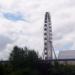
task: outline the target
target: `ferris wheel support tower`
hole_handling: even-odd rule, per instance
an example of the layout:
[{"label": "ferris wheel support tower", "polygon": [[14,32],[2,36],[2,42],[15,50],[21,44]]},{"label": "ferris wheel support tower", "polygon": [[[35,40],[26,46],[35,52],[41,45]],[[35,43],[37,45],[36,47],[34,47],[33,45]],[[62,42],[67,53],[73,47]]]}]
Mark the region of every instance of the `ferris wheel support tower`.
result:
[{"label": "ferris wheel support tower", "polygon": [[49,60],[53,59],[53,52],[52,54],[53,50],[52,39],[52,31],[51,20],[49,12],[46,12],[45,16],[44,25],[44,58],[45,60]]}]

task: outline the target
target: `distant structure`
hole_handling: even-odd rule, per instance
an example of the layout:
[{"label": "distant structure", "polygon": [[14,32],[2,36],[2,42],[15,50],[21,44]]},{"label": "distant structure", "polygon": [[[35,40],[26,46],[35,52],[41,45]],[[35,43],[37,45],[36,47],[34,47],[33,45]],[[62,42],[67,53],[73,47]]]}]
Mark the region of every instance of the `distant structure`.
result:
[{"label": "distant structure", "polygon": [[58,59],[75,59],[75,50],[65,50],[63,51],[59,51]]},{"label": "distant structure", "polygon": [[44,52],[43,57],[45,60],[50,60],[54,62],[55,61],[57,61],[62,64],[74,64],[75,66],[75,50],[72,50],[60,51],[57,59],[53,46],[53,45],[52,41],[53,43],[52,35],[52,31],[51,18],[49,12],[46,12],[45,14],[44,27],[44,50],[43,54]]},{"label": "distant structure", "polygon": [[51,20],[49,12],[46,12],[45,16],[44,25],[44,58],[45,60],[49,60],[53,59],[52,50],[53,52],[52,39],[52,31]]},{"label": "distant structure", "polygon": [[64,51],[59,51],[58,60],[60,64],[66,64],[75,65],[75,50],[66,50]]}]

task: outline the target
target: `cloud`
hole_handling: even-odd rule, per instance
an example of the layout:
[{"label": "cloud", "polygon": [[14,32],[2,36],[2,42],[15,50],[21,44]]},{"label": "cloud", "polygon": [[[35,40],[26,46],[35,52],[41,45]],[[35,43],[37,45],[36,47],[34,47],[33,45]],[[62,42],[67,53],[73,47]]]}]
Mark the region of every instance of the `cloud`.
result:
[{"label": "cloud", "polygon": [[8,37],[4,35],[0,35],[0,51],[1,51],[6,48],[7,45],[13,43],[13,40]]}]

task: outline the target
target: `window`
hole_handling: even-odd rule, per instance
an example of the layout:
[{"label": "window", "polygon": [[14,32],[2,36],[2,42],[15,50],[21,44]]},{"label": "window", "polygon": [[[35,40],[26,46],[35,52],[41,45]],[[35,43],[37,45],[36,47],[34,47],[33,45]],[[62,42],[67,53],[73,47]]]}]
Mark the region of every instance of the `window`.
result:
[{"label": "window", "polygon": [[47,24],[43,25],[46,27],[47,27]]},{"label": "window", "polygon": [[52,30],[49,31],[52,32]]},{"label": "window", "polygon": [[52,35],[51,31],[50,34],[51,35]]},{"label": "window", "polygon": [[47,29],[48,28],[44,28],[45,32]]},{"label": "window", "polygon": [[44,38],[44,40],[47,40],[47,38]]},{"label": "window", "polygon": [[45,23],[47,23],[47,20],[45,20]]},{"label": "window", "polygon": [[47,50],[45,50],[44,53],[47,54]]},{"label": "window", "polygon": [[47,43],[44,43],[44,45],[47,45]]},{"label": "window", "polygon": [[44,53],[47,55],[47,52]]},{"label": "window", "polygon": [[46,46],[44,49],[45,50],[47,50]]},{"label": "window", "polygon": [[48,27],[51,28],[51,26]]},{"label": "window", "polygon": [[47,35],[47,33],[44,33],[44,35]]}]

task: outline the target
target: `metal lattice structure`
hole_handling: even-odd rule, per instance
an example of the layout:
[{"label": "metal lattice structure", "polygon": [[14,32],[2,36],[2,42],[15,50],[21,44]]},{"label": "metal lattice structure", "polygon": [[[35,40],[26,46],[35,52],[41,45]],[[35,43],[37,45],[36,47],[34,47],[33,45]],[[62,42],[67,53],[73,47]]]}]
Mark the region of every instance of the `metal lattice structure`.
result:
[{"label": "metal lattice structure", "polygon": [[45,17],[44,24],[45,22],[44,27],[44,58],[45,60],[49,60],[53,59],[52,50],[53,52],[52,39],[52,31],[51,20],[49,12],[46,12]]}]

